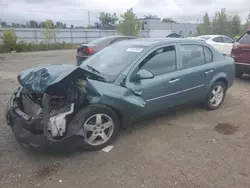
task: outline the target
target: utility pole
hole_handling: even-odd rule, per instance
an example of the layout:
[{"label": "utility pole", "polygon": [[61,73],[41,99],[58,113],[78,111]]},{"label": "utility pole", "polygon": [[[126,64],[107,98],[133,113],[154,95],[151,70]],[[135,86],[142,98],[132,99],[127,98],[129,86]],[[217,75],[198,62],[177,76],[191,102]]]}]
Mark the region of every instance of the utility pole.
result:
[{"label": "utility pole", "polygon": [[88,10],[88,23],[90,27],[90,12]]}]

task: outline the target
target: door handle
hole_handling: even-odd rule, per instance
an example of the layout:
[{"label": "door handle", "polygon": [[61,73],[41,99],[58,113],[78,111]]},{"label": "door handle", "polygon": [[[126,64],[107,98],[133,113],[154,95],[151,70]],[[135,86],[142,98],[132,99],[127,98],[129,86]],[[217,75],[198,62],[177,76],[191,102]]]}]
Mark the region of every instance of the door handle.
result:
[{"label": "door handle", "polygon": [[214,72],[213,70],[209,70],[204,73],[207,75]]},{"label": "door handle", "polygon": [[169,81],[170,84],[173,83],[177,82],[181,79],[176,79],[174,78]]}]

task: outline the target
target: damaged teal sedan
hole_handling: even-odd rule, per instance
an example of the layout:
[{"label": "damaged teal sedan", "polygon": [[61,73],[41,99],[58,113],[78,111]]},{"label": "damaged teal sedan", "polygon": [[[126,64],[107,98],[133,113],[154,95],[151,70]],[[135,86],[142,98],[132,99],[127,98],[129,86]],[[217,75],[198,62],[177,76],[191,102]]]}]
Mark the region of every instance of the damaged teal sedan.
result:
[{"label": "damaged teal sedan", "polygon": [[27,147],[43,149],[47,147],[51,148],[74,149],[80,147],[92,150],[98,150],[112,143],[117,136],[120,128],[142,119],[147,118],[173,107],[188,103],[201,103],[209,110],[215,110],[222,104],[228,88],[232,86],[235,76],[234,60],[220,53],[210,45],[202,42],[182,39],[137,39],[129,41],[123,41],[109,46],[83,62],[80,66],[68,65],[46,65],[25,70],[18,75],[20,86],[11,97],[6,113],[6,119],[19,143]]}]

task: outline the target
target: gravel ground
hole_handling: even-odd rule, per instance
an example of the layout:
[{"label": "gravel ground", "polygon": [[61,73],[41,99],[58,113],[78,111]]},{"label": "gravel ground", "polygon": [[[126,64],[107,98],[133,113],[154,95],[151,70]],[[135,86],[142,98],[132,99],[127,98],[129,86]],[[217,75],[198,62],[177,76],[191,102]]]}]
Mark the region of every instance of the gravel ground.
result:
[{"label": "gravel ground", "polygon": [[17,85],[16,79],[17,73],[26,68],[38,65],[52,63],[56,64],[67,63],[75,64],[75,50],[40,52],[13,54],[0,54],[0,171],[0,187],[10,188],[49,187],[57,188],[84,187],[121,188],[154,187],[172,187],[189,188],[193,187],[212,188],[244,188],[250,187],[250,129],[249,125],[250,97],[250,77],[244,77],[236,80],[233,86],[228,92],[223,105],[216,111],[208,111],[193,107],[186,107],[150,120],[144,121],[134,125],[129,129],[121,131],[120,137],[115,141],[113,149],[108,153],[102,151],[92,152],[77,151],[69,156],[42,154],[32,153],[19,146],[6,123],[4,116],[4,107],[14,89]]}]

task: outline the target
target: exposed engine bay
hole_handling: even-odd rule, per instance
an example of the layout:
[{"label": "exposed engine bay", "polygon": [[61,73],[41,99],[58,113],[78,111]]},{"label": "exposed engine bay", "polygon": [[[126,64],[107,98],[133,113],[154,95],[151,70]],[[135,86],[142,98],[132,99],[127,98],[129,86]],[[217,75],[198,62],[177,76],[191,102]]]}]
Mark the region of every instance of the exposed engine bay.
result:
[{"label": "exposed engine bay", "polygon": [[[88,104],[86,87],[87,77],[90,79],[97,80],[105,82],[105,78],[92,72],[73,65],[46,65],[44,66],[27,69],[18,75],[18,79],[20,86],[13,96],[11,102],[12,103],[9,108],[13,110],[27,122],[23,125],[25,129],[36,135],[45,135],[47,139],[57,141],[73,134],[71,130],[77,129],[69,124],[80,109],[84,108]],[[7,112],[7,120],[11,121]],[[13,124],[13,122],[8,122],[8,124]]]},{"label": "exposed engine bay", "polygon": [[30,131],[35,134],[39,134],[43,133],[51,139],[55,139],[57,140],[63,138],[67,133],[67,126],[73,117],[86,103],[85,80],[77,80],[75,84],[64,85],[68,87],[63,87],[59,84],[55,86],[52,90],[47,90],[50,92],[39,94],[35,93],[31,93],[24,88],[21,87],[18,92],[15,99],[21,111],[28,115],[33,120],[40,121],[40,126],[30,127]]}]

